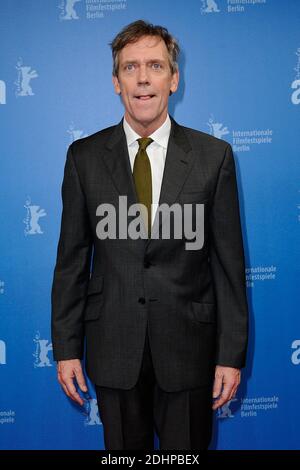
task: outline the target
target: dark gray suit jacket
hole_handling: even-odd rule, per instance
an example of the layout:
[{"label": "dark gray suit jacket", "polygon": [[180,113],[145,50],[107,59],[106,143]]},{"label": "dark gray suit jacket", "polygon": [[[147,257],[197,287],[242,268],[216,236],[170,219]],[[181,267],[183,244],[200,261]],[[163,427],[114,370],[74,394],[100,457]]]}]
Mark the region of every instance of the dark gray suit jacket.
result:
[{"label": "dark gray suit jacket", "polygon": [[91,380],[98,385],[126,389],[133,387],[137,381],[142,359],[146,327],[148,322],[154,368],[159,386],[166,391],[178,391],[208,384],[212,378],[216,364],[241,368],[245,363],[248,323],[243,247],[234,161],[231,146],[226,142],[199,131],[180,126],[171,118],[171,128],[159,203],[192,203],[204,203],[205,237],[202,250],[185,250],[186,239],[99,239],[96,234],[96,226],[99,220],[95,209],[103,202],[114,204],[118,208],[119,195],[127,195],[129,205],[137,202],[125,135],[122,122],[71,144],[68,151],[62,188],[63,210],[52,292],[52,340],[55,360],[82,358],[86,339],[86,370]]}]

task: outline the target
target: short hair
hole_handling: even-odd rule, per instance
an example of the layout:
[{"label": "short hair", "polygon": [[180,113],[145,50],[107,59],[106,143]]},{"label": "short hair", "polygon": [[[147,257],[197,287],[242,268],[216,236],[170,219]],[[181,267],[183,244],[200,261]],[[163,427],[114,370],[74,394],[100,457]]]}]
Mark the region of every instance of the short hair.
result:
[{"label": "short hair", "polygon": [[113,75],[117,77],[118,76],[119,62],[119,52],[128,44],[137,42],[141,37],[148,36],[159,37],[164,41],[168,51],[170,69],[173,75],[178,69],[178,58],[180,50],[177,40],[170,34],[166,28],[158,25],[154,25],[143,20],[137,20],[124,27],[115,37],[109,45],[111,45],[113,61]]}]

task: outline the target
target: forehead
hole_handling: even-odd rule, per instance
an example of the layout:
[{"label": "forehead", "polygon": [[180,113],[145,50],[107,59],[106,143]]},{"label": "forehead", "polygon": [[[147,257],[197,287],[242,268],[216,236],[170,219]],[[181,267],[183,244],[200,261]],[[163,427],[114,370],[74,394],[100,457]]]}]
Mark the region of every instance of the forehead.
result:
[{"label": "forehead", "polygon": [[142,60],[144,58],[148,59],[152,57],[164,59],[168,59],[168,51],[164,41],[160,37],[152,36],[145,36],[135,41],[137,42],[127,44],[120,52],[119,57],[121,62],[128,59],[138,59]]}]

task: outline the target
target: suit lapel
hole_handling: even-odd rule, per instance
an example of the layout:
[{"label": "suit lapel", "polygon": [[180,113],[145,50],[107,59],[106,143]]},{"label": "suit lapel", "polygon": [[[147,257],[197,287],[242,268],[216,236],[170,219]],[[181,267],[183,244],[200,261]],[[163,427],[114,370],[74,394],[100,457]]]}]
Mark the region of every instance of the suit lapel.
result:
[{"label": "suit lapel", "polygon": [[[171,205],[175,202],[192,166],[193,158],[193,154],[190,144],[182,127],[171,117],[171,128],[167,151],[159,201],[159,205],[164,203]],[[123,126],[123,120],[118,124],[114,129],[106,144],[108,151],[103,154],[103,158],[115,186],[120,195],[126,195],[128,207],[138,202],[130,163],[126,138]],[[153,225],[153,237],[161,225],[162,219],[158,225],[157,213]],[[151,239],[145,240],[147,245],[151,243]]]},{"label": "suit lapel", "polygon": [[128,206],[137,203],[137,198],[130,162],[126,138],[123,126],[123,120],[118,124],[115,128],[112,134],[105,145],[109,151],[104,154],[103,158],[114,184],[120,195],[127,196],[127,200]]}]

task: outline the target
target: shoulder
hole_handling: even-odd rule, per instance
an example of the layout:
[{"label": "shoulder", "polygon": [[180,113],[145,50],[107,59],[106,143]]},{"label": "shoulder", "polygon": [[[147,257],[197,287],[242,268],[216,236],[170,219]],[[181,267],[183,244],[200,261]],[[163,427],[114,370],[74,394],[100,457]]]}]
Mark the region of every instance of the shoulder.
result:
[{"label": "shoulder", "polygon": [[181,128],[190,142],[193,148],[197,150],[197,148],[201,147],[210,150],[214,149],[223,152],[227,149],[225,148],[230,147],[230,143],[224,140],[211,135],[202,131],[184,126],[180,125]]},{"label": "shoulder", "polygon": [[113,133],[117,125],[112,126],[108,127],[94,133],[86,137],[77,140],[73,142],[70,146],[71,151],[76,154],[80,153],[84,153],[93,151],[97,151],[102,148]]},{"label": "shoulder", "polygon": [[231,144],[224,140],[211,135],[202,131],[175,123],[176,132],[175,133],[180,136],[179,139],[181,142],[185,141],[184,147],[191,149],[195,157],[195,161],[203,168],[209,168],[218,173],[220,169],[229,166],[231,169],[234,159]]}]

